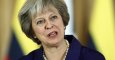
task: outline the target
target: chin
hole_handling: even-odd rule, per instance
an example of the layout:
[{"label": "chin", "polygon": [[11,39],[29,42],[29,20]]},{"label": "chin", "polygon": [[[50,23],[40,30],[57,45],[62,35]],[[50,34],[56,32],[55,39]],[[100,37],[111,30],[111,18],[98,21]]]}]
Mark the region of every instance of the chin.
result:
[{"label": "chin", "polygon": [[48,42],[48,45],[51,46],[57,46],[58,45],[60,41],[59,40],[57,41],[52,41]]}]

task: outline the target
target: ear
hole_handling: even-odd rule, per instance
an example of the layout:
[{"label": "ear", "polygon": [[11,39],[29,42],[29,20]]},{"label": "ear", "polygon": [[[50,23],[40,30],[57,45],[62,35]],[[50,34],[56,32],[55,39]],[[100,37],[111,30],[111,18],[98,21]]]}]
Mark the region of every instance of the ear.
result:
[{"label": "ear", "polygon": [[34,36],[35,39],[38,37]]}]

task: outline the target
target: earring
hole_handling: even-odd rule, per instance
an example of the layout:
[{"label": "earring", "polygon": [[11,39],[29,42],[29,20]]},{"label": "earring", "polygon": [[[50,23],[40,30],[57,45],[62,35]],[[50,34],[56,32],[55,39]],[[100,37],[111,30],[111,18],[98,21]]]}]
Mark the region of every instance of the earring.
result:
[{"label": "earring", "polygon": [[35,39],[38,37],[34,36]]},{"label": "earring", "polygon": [[66,27],[63,28],[66,29]]}]

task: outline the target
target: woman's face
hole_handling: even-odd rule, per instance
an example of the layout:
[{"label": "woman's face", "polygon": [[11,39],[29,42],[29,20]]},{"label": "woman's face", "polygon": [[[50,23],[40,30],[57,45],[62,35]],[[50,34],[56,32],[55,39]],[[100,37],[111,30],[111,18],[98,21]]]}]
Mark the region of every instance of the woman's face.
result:
[{"label": "woman's face", "polygon": [[35,35],[41,42],[41,43],[46,45],[53,46],[58,44],[64,40],[64,26],[61,15],[59,14],[56,8],[52,7],[47,7],[49,8],[45,8],[43,12],[38,14],[37,13],[37,17],[33,19],[32,20],[32,27],[34,31]]}]

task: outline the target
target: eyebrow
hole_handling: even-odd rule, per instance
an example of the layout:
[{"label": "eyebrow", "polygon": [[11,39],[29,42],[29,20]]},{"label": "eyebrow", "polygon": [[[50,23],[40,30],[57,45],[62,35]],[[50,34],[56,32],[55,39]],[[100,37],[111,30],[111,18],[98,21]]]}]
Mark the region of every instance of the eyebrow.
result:
[{"label": "eyebrow", "polygon": [[[59,15],[57,13],[51,10],[47,12],[51,12],[49,13],[49,17],[50,17],[54,15]],[[35,20],[41,19],[45,19],[42,17],[37,17],[33,19],[33,20],[37,21]],[[46,14],[46,13],[45,12],[45,14]],[[39,14],[38,13],[38,15],[39,15]]]},{"label": "eyebrow", "polygon": [[36,21],[37,19],[37,21],[42,20],[44,20],[44,18],[38,18],[34,19]]}]

